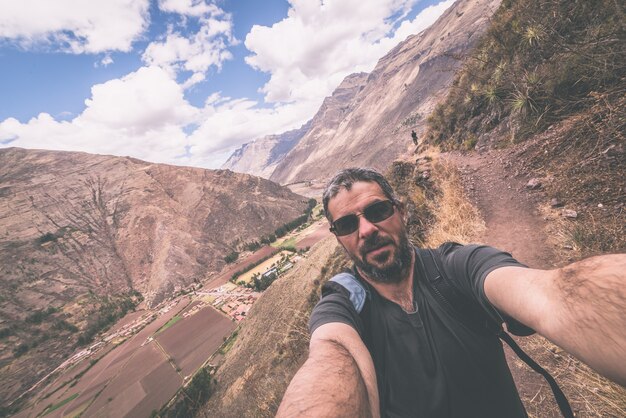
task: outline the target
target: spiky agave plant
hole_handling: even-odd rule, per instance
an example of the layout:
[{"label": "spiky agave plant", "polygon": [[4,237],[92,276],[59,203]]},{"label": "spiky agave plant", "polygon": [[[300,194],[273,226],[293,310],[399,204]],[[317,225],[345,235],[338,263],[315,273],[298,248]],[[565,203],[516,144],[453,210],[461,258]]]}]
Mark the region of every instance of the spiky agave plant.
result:
[{"label": "spiky agave plant", "polygon": [[492,105],[500,101],[502,97],[501,91],[498,87],[491,85],[489,85],[484,88],[483,92],[483,96],[486,100],[488,104]]},{"label": "spiky agave plant", "polygon": [[538,26],[531,26],[526,27],[523,36],[530,46],[537,46],[543,37],[543,33],[542,29]]},{"label": "spiky agave plant", "polygon": [[508,65],[506,61],[500,61],[497,65],[493,72],[492,76],[492,80],[496,83],[499,83],[504,75],[506,69]]},{"label": "spiky agave plant", "polygon": [[527,115],[531,113],[537,113],[539,109],[535,99],[531,95],[528,88],[520,89],[514,84],[514,92],[512,93],[512,97],[510,101],[513,110],[522,114]]}]

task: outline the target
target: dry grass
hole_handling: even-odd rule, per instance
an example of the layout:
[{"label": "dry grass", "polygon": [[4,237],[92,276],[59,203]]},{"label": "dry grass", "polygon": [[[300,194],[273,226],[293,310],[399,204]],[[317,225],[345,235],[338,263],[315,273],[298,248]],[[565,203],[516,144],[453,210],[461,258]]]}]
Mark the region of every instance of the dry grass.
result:
[{"label": "dry grass", "polygon": [[[555,377],[568,398],[576,417],[621,417],[626,416],[626,389],[600,376],[588,367],[542,337],[537,336],[517,340],[526,351]],[[530,417],[560,416],[553,398],[551,391],[546,383],[537,376],[533,378],[539,383],[532,392],[522,394],[522,398]]]},{"label": "dry grass", "polygon": [[462,243],[477,242],[485,230],[485,224],[478,210],[468,199],[463,190],[459,173],[450,163],[435,159],[432,164],[433,174],[439,194],[436,199],[429,201],[431,211],[434,215],[434,221],[427,233],[425,243],[429,247],[436,247],[447,241],[452,241]]},{"label": "dry grass", "polygon": [[552,209],[546,204],[539,209],[545,218],[549,220],[548,227],[548,235],[557,255],[557,260],[572,261],[595,255],[606,253],[618,253],[626,251],[626,227],[623,214],[604,214],[597,216],[592,213],[585,213],[583,219],[568,219],[560,216],[560,209]]}]

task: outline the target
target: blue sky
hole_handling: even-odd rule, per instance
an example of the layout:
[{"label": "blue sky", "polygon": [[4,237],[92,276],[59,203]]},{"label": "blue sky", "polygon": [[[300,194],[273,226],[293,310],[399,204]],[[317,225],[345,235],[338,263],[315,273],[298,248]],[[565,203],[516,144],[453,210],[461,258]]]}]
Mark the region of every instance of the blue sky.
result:
[{"label": "blue sky", "polygon": [[346,75],[359,71],[371,72],[377,60],[408,35],[421,31],[433,22],[453,2],[430,0],[262,0],[109,0],[105,2],[86,2],[82,0],[0,0],[0,147],[14,146],[132,156],[150,161],[215,168],[220,166],[235,148],[258,137],[299,127],[314,115],[325,96],[329,95]]}]

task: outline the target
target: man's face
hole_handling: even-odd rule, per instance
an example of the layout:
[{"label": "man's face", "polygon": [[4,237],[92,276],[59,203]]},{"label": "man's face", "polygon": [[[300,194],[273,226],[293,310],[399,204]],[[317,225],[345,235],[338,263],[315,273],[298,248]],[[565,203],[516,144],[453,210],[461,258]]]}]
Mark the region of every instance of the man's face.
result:
[{"label": "man's face", "polygon": [[[411,264],[412,256],[412,251],[402,218],[401,208],[395,207],[393,215],[379,223],[372,223],[363,216],[359,216],[359,227],[355,232],[342,236],[337,236],[337,240],[345,249],[361,273],[366,275],[371,280],[382,283],[395,283],[402,280]],[[349,191],[343,188],[328,202],[328,209],[332,219],[336,220],[346,215],[353,214],[361,214],[366,207],[375,202],[389,200],[376,182],[355,182]]]}]

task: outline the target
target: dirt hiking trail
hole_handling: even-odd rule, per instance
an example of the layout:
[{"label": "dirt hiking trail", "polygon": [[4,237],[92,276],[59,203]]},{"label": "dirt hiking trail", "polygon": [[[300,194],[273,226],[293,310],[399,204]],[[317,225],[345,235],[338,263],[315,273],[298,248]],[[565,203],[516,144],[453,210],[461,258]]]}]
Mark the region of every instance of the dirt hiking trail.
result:
[{"label": "dirt hiking trail", "polygon": [[[532,174],[516,172],[516,153],[512,150],[492,150],[481,153],[464,153],[454,152],[442,154],[443,159],[454,164],[460,172],[464,189],[471,201],[480,211],[486,226],[486,232],[480,241],[510,253],[521,262],[535,268],[551,268],[565,264],[569,260],[558,260],[549,242],[546,230],[546,223],[537,208],[537,203],[545,198],[541,192],[528,190],[526,185]],[[606,416],[606,402],[597,396],[602,389],[602,382],[596,382],[600,387],[581,388],[571,383],[579,380],[580,373],[590,374],[589,369],[541,337],[515,338],[522,348],[554,376],[568,398],[576,416]],[[548,384],[505,346],[508,361],[520,395],[530,417],[557,417],[561,416]]]},{"label": "dirt hiking trail", "polygon": [[544,221],[536,208],[537,194],[528,191],[524,188],[528,178],[516,177],[512,169],[511,153],[505,150],[470,154],[450,153],[443,156],[456,165],[461,174],[464,188],[470,199],[479,209],[487,228],[482,241],[497,248],[507,251],[520,261],[534,268],[548,268],[556,265],[551,247],[547,244]]}]

